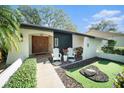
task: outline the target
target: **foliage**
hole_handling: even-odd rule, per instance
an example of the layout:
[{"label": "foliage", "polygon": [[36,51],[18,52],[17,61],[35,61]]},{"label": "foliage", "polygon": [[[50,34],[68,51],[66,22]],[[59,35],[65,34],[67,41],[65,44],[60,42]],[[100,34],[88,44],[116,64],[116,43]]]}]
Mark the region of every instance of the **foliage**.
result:
[{"label": "foliage", "polygon": [[30,7],[31,6],[24,5],[23,6],[19,6],[18,9],[22,14],[23,16],[24,17],[20,16],[19,18],[21,22],[25,22],[26,21],[28,23],[32,24],[36,24],[40,25],[41,20],[38,9]]},{"label": "foliage", "polygon": [[29,88],[36,87],[36,59],[30,58],[28,59],[25,60],[25,61],[21,66],[13,75],[5,85],[4,87],[7,88]]},{"label": "foliage", "polygon": [[117,23],[116,25],[113,21],[109,20],[103,20],[98,23],[94,24],[91,25],[90,29],[92,29],[105,32],[113,31],[113,32],[117,31]]},{"label": "foliage", "polygon": [[1,48],[5,51],[11,50],[13,46],[14,47],[15,47],[17,51],[19,48],[19,43],[18,43],[20,40],[20,35],[19,28],[20,24],[18,19],[17,18],[16,13],[10,8],[12,7],[6,6],[0,6],[0,48]]},{"label": "foliage", "polygon": [[110,47],[114,48],[115,44],[116,46],[116,41],[112,40],[108,40],[108,47]]},{"label": "foliage", "polygon": [[124,49],[114,48],[114,49],[110,47],[102,47],[103,52],[105,53],[116,54],[120,55],[124,55]]},{"label": "foliage", "polygon": [[68,49],[64,48],[65,49],[62,49],[63,54],[66,55],[67,55]]},{"label": "foliage", "polygon": [[58,9],[53,7],[42,7],[40,10],[41,20],[42,18],[41,25],[50,27],[55,28],[66,30],[72,31],[76,31],[76,27],[75,26],[72,22],[70,18],[62,9]]},{"label": "foliage", "polygon": [[117,74],[117,75],[114,82],[114,87],[119,88],[124,88],[124,71],[122,72]]},{"label": "foliage", "polygon": [[120,55],[124,55],[124,48],[115,47],[115,50],[114,48],[115,53]]},{"label": "foliage", "polygon": [[31,24],[35,24],[39,25],[46,26],[54,28],[56,28],[64,30],[72,31],[76,31],[76,27],[72,22],[70,18],[62,9],[58,9],[53,7],[47,7],[49,6],[43,7],[42,6],[40,10],[36,8],[33,8],[29,6],[25,5],[26,6],[22,5],[24,6],[19,6],[18,9],[22,14],[24,16],[20,16],[19,14],[18,18],[20,21],[21,22],[26,22]]},{"label": "foliage", "polygon": [[9,52],[3,51],[5,50],[1,48],[0,51],[0,61],[2,62],[6,62],[7,57],[8,53]]},{"label": "foliage", "polygon": [[78,47],[74,49],[75,53],[75,57],[76,61],[82,60],[82,58],[83,48],[82,47]]},{"label": "foliage", "polygon": [[105,46],[101,48],[104,53],[109,53],[113,54],[114,53],[114,49],[111,47],[107,47]]},{"label": "foliage", "polygon": [[114,53],[114,47],[116,43],[116,41],[112,40],[108,40],[108,42],[107,47],[105,44],[105,46],[100,49],[102,49],[104,53]]},{"label": "foliage", "polygon": [[116,47],[115,48],[116,41],[112,40],[109,40],[108,43],[108,45],[101,48],[101,50],[105,53],[116,54],[120,55],[124,55],[124,48],[120,47],[122,48]]},{"label": "foliage", "polygon": [[74,49],[77,56],[78,55],[82,55],[83,51],[83,48],[82,47],[78,47]]},{"label": "foliage", "polygon": [[[123,64],[115,63],[110,61],[104,60],[101,60],[94,62],[91,64],[89,65],[93,65],[98,67],[102,72],[106,73],[109,77],[109,81],[107,82],[95,82],[89,79],[82,75],[81,75],[79,71],[83,68],[85,67],[78,68],[68,69],[70,70],[66,71],[66,75],[72,78],[81,84],[83,87],[88,88],[112,88],[112,86],[114,81],[114,77],[115,78],[117,73],[123,71],[124,64],[123,66]],[[90,66],[88,65],[84,67]]]}]

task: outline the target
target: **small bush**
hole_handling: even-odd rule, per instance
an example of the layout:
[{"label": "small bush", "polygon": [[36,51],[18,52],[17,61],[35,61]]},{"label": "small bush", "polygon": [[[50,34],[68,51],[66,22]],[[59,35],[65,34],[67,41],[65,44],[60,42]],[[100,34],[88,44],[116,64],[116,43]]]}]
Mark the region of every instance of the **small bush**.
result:
[{"label": "small bush", "polygon": [[122,72],[117,74],[117,75],[114,82],[114,87],[119,88],[124,88],[124,71]]},{"label": "small bush", "polygon": [[114,48],[104,46],[104,47],[101,48],[101,49],[104,53],[115,54],[120,55],[124,55],[124,49],[116,48],[112,49]]},{"label": "small bush", "polygon": [[116,41],[112,40],[108,40],[108,47],[114,47],[116,45]]},{"label": "small bush", "polygon": [[27,58],[18,70],[17,70],[5,85],[4,88],[31,88],[36,87],[36,59],[32,58],[28,59]]},{"label": "small bush", "polygon": [[108,40],[108,45],[106,46],[104,46],[101,48],[104,53],[108,53],[113,54],[115,53],[114,48],[114,47],[116,43],[116,41],[112,40]]},{"label": "small bush", "polygon": [[124,55],[124,47],[122,48],[123,47],[119,47],[115,48],[115,53],[120,55]]},{"label": "small bush", "polygon": [[114,54],[114,50],[113,47],[107,47],[105,46],[101,48],[104,53],[109,53]]}]

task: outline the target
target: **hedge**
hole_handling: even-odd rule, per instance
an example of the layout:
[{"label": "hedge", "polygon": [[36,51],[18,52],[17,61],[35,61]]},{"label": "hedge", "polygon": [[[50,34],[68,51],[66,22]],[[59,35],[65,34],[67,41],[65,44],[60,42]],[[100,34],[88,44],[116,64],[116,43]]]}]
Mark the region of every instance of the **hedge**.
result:
[{"label": "hedge", "polygon": [[102,51],[105,53],[114,54],[120,55],[124,55],[124,47],[113,47],[115,48],[111,47],[104,47],[106,46],[102,47]]},{"label": "hedge", "polygon": [[104,53],[115,54],[120,55],[124,55],[124,47],[115,47],[115,46],[117,42],[113,40],[108,40],[108,45],[106,47],[106,45],[101,48],[101,49]]},{"label": "hedge", "polygon": [[4,86],[4,88],[32,88],[36,87],[37,83],[36,82],[36,59],[32,58],[28,58],[30,59],[26,59],[19,69],[12,75],[14,76],[11,76],[9,80]]}]

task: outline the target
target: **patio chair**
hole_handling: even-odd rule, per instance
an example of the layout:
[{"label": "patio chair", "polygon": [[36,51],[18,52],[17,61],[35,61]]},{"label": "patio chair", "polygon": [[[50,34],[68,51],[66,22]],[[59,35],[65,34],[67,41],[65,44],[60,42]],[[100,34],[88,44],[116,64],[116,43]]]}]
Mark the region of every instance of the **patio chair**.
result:
[{"label": "patio chair", "polygon": [[61,61],[61,59],[62,55],[60,53],[58,48],[54,48],[53,51],[52,55],[53,61],[53,62],[56,61]]},{"label": "patio chair", "polygon": [[68,52],[67,53],[69,62],[70,61],[75,61],[75,53],[73,49],[74,48],[68,48]]}]

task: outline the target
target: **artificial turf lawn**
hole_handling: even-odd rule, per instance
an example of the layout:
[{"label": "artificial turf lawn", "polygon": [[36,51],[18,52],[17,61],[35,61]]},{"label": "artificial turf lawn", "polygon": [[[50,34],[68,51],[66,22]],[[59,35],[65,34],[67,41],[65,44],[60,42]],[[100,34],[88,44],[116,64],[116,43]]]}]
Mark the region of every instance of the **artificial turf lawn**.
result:
[{"label": "artificial turf lawn", "polygon": [[[107,82],[102,83],[104,82],[96,82],[89,79],[80,74],[79,71],[83,68],[79,68],[69,69],[67,72],[66,70],[66,74],[74,79],[82,85],[83,87],[88,88],[112,88],[112,87],[114,80],[115,76],[116,78],[117,73],[122,72],[124,69],[124,64],[120,64],[109,61],[103,60],[98,60],[100,61],[96,61],[96,62],[89,65],[92,65],[97,66],[101,71],[105,73],[109,76],[109,81]],[[88,64],[87,66],[89,66]]]}]

